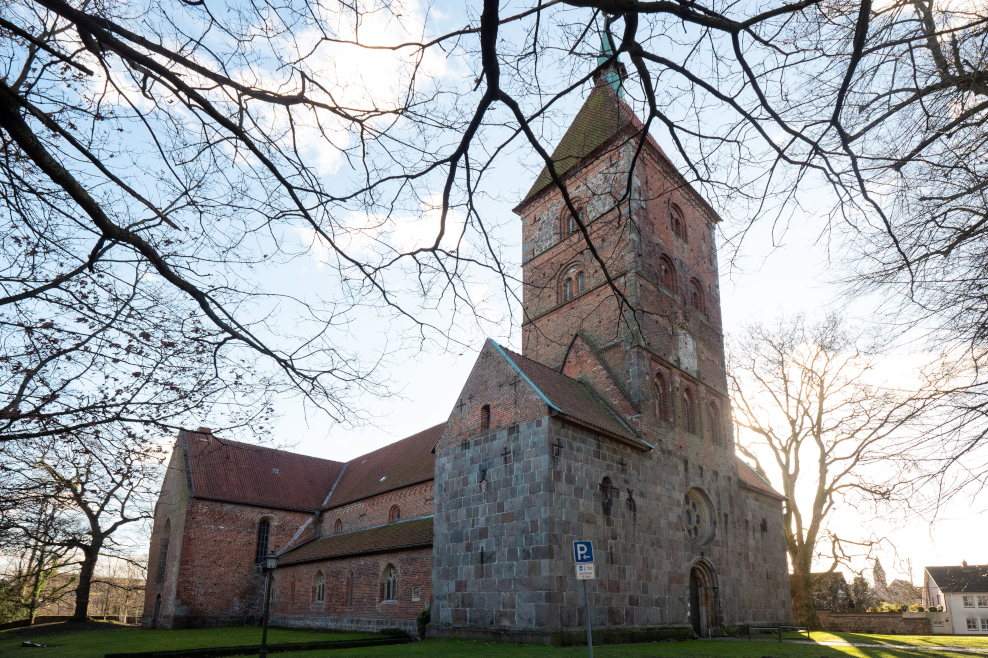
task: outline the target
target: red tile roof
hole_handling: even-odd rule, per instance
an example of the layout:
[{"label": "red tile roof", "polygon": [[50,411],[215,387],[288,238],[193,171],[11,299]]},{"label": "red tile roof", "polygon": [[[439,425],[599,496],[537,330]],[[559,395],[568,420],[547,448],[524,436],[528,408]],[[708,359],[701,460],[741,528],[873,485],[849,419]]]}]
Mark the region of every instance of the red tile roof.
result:
[{"label": "red tile roof", "polygon": [[188,431],[182,430],[179,438],[187,447],[189,473],[194,497],[269,507],[314,511],[318,510],[343,468],[343,463],[215,437],[208,431]]},{"label": "red tile roof", "polygon": [[577,421],[630,442],[641,448],[652,448],[648,444],[638,438],[633,431],[621,417],[599,398],[582,382],[564,375],[542,364],[536,362],[494,343],[497,348],[505,354],[515,367],[547,401],[555,410]]},{"label": "red tile roof", "polygon": [[312,560],[327,559],[371,552],[431,546],[433,541],[433,517],[428,517],[409,521],[392,523],[387,525],[312,540],[282,555],[279,560],[279,566]]},{"label": "red tile roof", "polygon": [[742,483],[750,488],[757,490],[770,496],[775,497],[781,500],[786,500],[787,498],[778,492],[750,466],[739,458],[737,460],[739,477]]},{"label": "red tile roof", "polygon": [[444,425],[440,424],[357,458],[347,463],[324,508],[329,509],[385,492],[434,478],[435,455],[431,452]]}]

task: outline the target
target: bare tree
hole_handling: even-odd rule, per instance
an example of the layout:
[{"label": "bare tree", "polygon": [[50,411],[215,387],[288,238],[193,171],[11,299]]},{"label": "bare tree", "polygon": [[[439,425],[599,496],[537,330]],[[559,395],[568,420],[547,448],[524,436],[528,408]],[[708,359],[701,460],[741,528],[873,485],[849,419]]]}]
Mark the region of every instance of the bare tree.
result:
[{"label": "bare tree", "polygon": [[838,508],[901,503],[912,490],[909,485],[918,476],[916,447],[923,445],[945,391],[949,373],[937,365],[917,374],[915,382],[894,382],[876,371],[883,358],[864,332],[848,327],[842,318],[834,314],[813,325],[801,317],[779,320],[777,324],[749,326],[731,349],[729,378],[740,452],[754,462],[760,474],[777,473],[782,492],[787,498],[784,504],[784,528],[792,572],[790,578],[795,616],[801,622],[820,629],[814,603],[813,563],[822,563],[824,575],[877,546],[875,537],[864,528],[858,536],[839,535],[828,523]]},{"label": "bare tree", "polygon": [[5,497],[22,505],[41,495],[50,496],[57,514],[47,534],[38,533],[36,524],[12,514],[7,522],[8,529],[49,550],[72,555],[78,574],[74,584],[75,602],[73,621],[85,621],[89,614],[90,594],[96,567],[101,556],[118,554],[128,545],[121,535],[131,526],[149,520],[152,514],[152,504],[161,458],[160,448],[146,437],[117,428],[120,434],[115,436],[105,432],[27,443],[7,443],[3,452],[6,460]]},{"label": "bare tree", "polygon": [[[569,189],[571,163],[551,161],[556,121],[569,101],[601,75],[616,76],[644,124],[630,140],[636,163],[651,128],[661,128],[685,176],[727,217],[741,217],[726,237],[737,247],[751,222],[766,218],[784,223],[803,203],[802,191],[824,189],[833,203],[825,230],[849,229],[875,261],[861,269],[877,286],[893,285],[983,349],[984,303],[978,303],[983,269],[986,8],[983,0],[971,0],[960,7],[923,0],[839,2],[776,0],[767,4],[641,2],[637,0],[542,0],[505,9],[495,0],[465,6],[451,28],[447,17],[389,0],[356,5],[297,0],[279,4],[218,6],[187,0],[122,5],[54,0],[1,0],[0,192],[3,196],[2,310],[10,325],[35,330],[76,304],[73,285],[93,276],[163,286],[172,317],[201,317],[211,355],[234,362],[245,352],[258,357],[282,390],[294,390],[341,422],[356,422],[357,396],[387,390],[372,374],[379,356],[346,347],[353,322],[370,316],[391,319],[397,347],[456,344],[461,319],[481,315],[468,284],[495,279],[510,309],[518,284],[499,237],[501,222],[484,204],[492,172],[510,154],[521,153],[558,188],[589,253],[633,324],[641,314],[624,296]],[[17,348],[5,392],[15,402],[19,383],[76,355]],[[284,291],[268,273],[297,264],[302,257],[321,261],[323,284],[314,292]],[[634,202],[634,164],[614,209]]]}]

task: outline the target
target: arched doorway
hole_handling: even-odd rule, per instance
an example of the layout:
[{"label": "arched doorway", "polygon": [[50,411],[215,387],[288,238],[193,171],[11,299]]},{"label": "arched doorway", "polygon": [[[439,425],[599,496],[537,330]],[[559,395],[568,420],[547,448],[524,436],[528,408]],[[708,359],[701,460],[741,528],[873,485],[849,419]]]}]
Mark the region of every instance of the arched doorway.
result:
[{"label": "arched doorway", "polygon": [[689,577],[689,600],[690,622],[696,634],[702,637],[707,636],[710,630],[721,626],[721,621],[718,612],[718,598],[719,590],[715,572],[710,564],[704,560],[699,560],[691,566]]},{"label": "arched doorway", "polygon": [[158,628],[160,610],[161,606],[161,596],[159,593],[155,598],[154,608],[151,623],[151,628],[154,629]]}]

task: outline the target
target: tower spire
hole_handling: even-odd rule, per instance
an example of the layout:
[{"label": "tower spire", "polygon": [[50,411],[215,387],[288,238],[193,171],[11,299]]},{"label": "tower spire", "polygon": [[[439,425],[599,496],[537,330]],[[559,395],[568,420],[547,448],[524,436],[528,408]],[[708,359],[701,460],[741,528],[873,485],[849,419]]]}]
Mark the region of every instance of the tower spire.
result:
[{"label": "tower spire", "polygon": [[606,30],[601,32],[601,45],[597,60],[598,67],[603,66],[605,67],[594,77],[597,84],[607,84],[614,90],[618,97],[623,99],[624,95],[624,91],[622,82],[626,75],[625,69],[622,63],[618,59],[605,66],[605,63],[614,56],[615,50],[612,39],[609,33]]}]

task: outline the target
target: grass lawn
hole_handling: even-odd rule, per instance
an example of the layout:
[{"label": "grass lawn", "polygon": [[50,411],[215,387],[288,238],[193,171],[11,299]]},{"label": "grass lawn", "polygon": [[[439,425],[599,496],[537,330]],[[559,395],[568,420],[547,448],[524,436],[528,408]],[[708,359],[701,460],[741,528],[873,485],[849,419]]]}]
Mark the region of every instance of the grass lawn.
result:
[{"label": "grass lawn", "polygon": [[[108,624],[89,624],[90,630],[70,632],[67,624],[52,624],[30,628],[16,629],[0,632],[0,657],[5,658],[102,658],[104,654],[133,651],[166,650],[226,646],[256,645],[260,643],[261,628],[248,627],[186,630],[145,630],[137,627]],[[340,640],[377,636],[363,633],[325,632],[303,630],[269,629],[268,643],[304,642]],[[20,646],[25,641],[51,645],[47,648],[24,648]]]},{"label": "grass lawn", "polygon": [[[770,640],[714,640],[594,647],[595,658],[979,658],[979,654],[965,653],[947,650],[931,651],[934,647],[958,647],[988,649],[988,638],[956,636],[892,636],[839,633],[812,633],[813,644],[780,643]],[[105,625],[97,630],[45,634],[45,627],[0,632],[0,655],[4,658],[102,658],[104,653],[255,644],[259,642],[260,630],[256,628],[231,628],[173,631],[151,630]],[[466,640],[430,640],[409,645],[284,653],[272,655],[294,658],[582,658],[588,654],[585,647],[558,648]],[[363,634],[271,629],[268,640],[272,643],[342,639],[367,636]],[[51,644],[50,648],[20,648],[20,643],[25,640]],[[856,647],[825,644],[829,642],[845,642],[885,645],[880,647]]]}]

